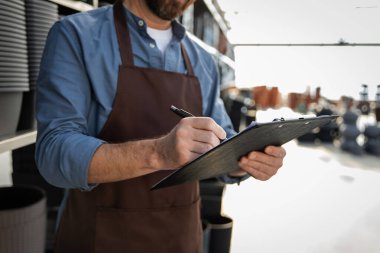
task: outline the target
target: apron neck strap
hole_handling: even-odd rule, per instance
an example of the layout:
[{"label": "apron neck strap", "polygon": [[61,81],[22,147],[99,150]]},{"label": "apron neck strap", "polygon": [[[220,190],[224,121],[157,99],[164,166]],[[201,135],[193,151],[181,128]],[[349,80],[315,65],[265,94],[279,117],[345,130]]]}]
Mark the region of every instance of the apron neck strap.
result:
[{"label": "apron neck strap", "polygon": [[[129,32],[127,23],[126,19],[122,0],[118,0],[113,6],[114,18],[115,27],[117,35],[119,47],[122,63],[124,66],[128,65],[133,66],[133,54]],[[181,47],[181,51],[184,59],[185,65],[189,75],[194,75],[194,74],[190,59],[183,44],[184,43],[180,43]]]},{"label": "apron neck strap", "polygon": [[185,63],[185,65],[189,75],[193,75],[194,77],[194,74],[190,59],[184,46],[182,42],[181,45],[180,43],[182,53]]},{"label": "apron neck strap", "polygon": [[120,0],[115,3],[113,7],[114,15],[114,22],[118,40],[119,48],[121,56],[122,63],[124,66],[127,65],[133,65],[133,55],[131,43],[128,29],[125,14],[124,12],[123,1]]}]

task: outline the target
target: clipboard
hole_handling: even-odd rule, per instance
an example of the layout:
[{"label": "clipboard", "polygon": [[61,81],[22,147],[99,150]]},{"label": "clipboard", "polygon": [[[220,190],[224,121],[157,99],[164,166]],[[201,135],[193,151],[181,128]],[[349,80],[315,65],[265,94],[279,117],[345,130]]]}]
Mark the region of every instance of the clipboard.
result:
[{"label": "clipboard", "polygon": [[154,190],[166,187],[180,184],[192,181],[205,179],[220,176],[232,171],[238,168],[238,159],[252,151],[263,151],[269,145],[279,146],[284,144],[311,131],[316,128],[327,124],[339,117],[335,115],[325,115],[316,117],[285,120],[283,119],[265,123],[254,123],[236,135],[224,141],[220,144],[182,167],[176,170],[151,187],[151,190]]}]

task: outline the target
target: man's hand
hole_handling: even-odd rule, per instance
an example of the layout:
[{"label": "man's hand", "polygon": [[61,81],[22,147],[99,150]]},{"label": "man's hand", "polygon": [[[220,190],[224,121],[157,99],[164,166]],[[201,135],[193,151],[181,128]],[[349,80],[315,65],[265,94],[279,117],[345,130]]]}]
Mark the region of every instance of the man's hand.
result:
[{"label": "man's hand", "polygon": [[240,170],[235,171],[228,174],[231,176],[242,176],[246,173],[250,174],[253,177],[259,180],[265,181],[269,179],[276,174],[278,170],[282,167],[284,158],[286,154],[285,148],[273,146],[269,146],[265,148],[264,152],[258,152],[254,151],[249,153],[248,155],[241,158],[239,162]]},{"label": "man's hand", "polygon": [[190,117],[186,118],[183,118],[170,133],[156,140],[157,146],[158,160],[161,165],[162,166],[167,169],[175,169],[191,161],[219,144],[221,139],[226,138],[226,133],[213,119],[206,117]]}]

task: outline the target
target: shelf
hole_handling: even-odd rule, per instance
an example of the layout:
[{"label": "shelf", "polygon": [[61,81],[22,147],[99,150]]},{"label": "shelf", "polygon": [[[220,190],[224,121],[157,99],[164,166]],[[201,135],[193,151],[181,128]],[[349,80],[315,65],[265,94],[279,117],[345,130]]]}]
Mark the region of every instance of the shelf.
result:
[{"label": "shelf", "polygon": [[31,144],[35,143],[37,134],[37,131],[26,131],[28,132],[17,133],[13,135],[9,136],[5,136],[0,138],[0,153],[13,150]]},{"label": "shelf", "polygon": [[204,49],[209,53],[217,57],[233,69],[235,69],[235,64],[233,60],[225,55],[221,54],[217,49],[207,44],[193,34],[189,32],[187,32],[187,35]]},{"label": "shelf", "polygon": [[204,3],[207,7],[214,18],[214,19],[218,24],[223,33],[227,36],[227,33],[229,29],[228,25],[227,25],[225,20],[221,15],[215,6],[212,0],[203,0]]},{"label": "shelf", "polygon": [[80,1],[66,0],[47,0],[49,1],[57,4],[64,7],[80,12],[92,10],[96,8],[97,6],[97,2],[99,1],[94,1],[94,6]]}]

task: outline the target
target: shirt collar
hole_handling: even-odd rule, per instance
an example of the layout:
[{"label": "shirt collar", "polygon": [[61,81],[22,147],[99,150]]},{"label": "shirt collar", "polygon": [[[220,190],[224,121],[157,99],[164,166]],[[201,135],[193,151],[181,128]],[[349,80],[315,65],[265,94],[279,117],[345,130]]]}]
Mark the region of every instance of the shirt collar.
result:
[{"label": "shirt collar", "polygon": [[[129,24],[135,29],[146,34],[147,26],[145,21],[141,18],[135,15],[130,11],[123,5],[125,10],[127,22]],[[180,24],[177,20],[173,20],[171,24],[174,38],[175,38],[179,41],[180,41],[185,37],[186,31],[183,25]]]}]

